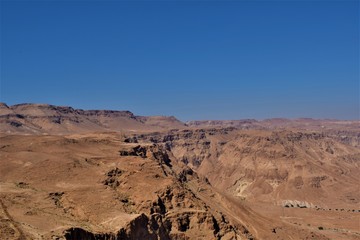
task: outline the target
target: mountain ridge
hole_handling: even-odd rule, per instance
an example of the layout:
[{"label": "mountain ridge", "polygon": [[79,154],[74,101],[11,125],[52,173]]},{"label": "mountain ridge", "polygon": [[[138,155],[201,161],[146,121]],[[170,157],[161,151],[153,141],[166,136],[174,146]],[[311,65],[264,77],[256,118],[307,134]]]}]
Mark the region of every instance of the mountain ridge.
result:
[{"label": "mountain ridge", "polygon": [[326,119],[300,118],[291,119],[283,118],[274,118],[261,120],[251,119],[225,120],[195,120],[183,122],[173,116],[139,116],[128,110],[89,110],[77,109],[70,106],[60,106],[48,104],[28,103],[17,104],[9,106],[5,103],[0,103],[0,132],[15,133],[42,134],[46,133],[57,134],[63,134],[81,132],[126,131],[162,131],[172,129],[197,128],[213,128],[234,127],[240,129],[278,129],[291,128],[305,130],[345,130],[349,129],[353,130],[360,131],[360,120],[348,120]]},{"label": "mountain ridge", "polygon": [[84,110],[46,104],[21,104],[9,106],[0,103],[0,234],[12,239],[59,239],[74,240],[97,239],[261,239],[291,239],[293,235],[300,239],[359,239],[360,232],[358,228],[360,195],[358,191],[360,154],[360,123],[356,121],[300,119],[292,120],[278,118],[261,121],[251,119],[220,121],[197,121],[186,124],[171,116],[137,116],[129,111],[97,110]]},{"label": "mountain ridge", "polygon": [[185,124],[172,116],[137,116],[130,111],[108,110],[90,110],[76,109],[69,106],[58,106],[47,104],[36,104],[26,103],[9,106],[4,103],[0,104],[0,120],[1,126],[0,131],[10,133],[22,133],[37,134],[47,133],[58,134],[67,133],[103,131],[133,131],[137,130],[146,131],[161,130],[168,127],[177,128],[185,127]]}]

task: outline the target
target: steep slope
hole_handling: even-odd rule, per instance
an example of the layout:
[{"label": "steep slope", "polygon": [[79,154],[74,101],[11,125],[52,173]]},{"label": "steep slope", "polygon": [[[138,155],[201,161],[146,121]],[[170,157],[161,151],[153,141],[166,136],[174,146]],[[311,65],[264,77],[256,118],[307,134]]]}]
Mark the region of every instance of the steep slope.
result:
[{"label": "steep slope", "polygon": [[[175,157],[195,170],[209,178],[210,182],[215,186],[222,189],[226,189],[238,196],[255,198],[259,200],[265,194],[267,199],[281,198],[285,196],[298,198],[306,191],[306,199],[325,201],[328,195],[326,191],[338,191],[340,187],[343,191],[347,191],[346,195],[356,191],[352,189],[345,190],[344,186],[357,186],[359,179],[358,175],[360,156],[360,150],[349,145],[343,144],[324,134],[312,132],[272,131],[240,131],[233,128],[219,129],[171,131],[167,134],[148,134],[138,135],[136,139],[140,141],[163,142],[170,148]],[[319,199],[320,192],[325,199]],[[360,196],[356,196],[357,201],[360,200]],[[311,191],[317,196],[311,196]]]},{"label": "steep slope", "polygon": [[106,131],[160,131],[165,129],[178,128],[183,128],[186,126],[174,117],[152,117],[136,116],[132,113],[128,111],[96,110],[88,110],[74,109],[70,107],[66,107],[43,104],[20,104],[8,107],[6,104],[0,104],[0,132],[15,134],[17,133],[40,134],[61,134],[80,133]]},{"label": "steep slope", "polygon": [[15,136],[6,136],[1,138],[1,155],[0,174],[2,211],[0,228],[3,235],[12,239],[20,235],[24,238],[37,239],[63,238],[68,239],[102,239],[106,236],[112,239],[213,239],[251,238],[251,234],[239,223],[231,223],[227,216],[198,197],[197,189],[203,189],[211,194],[215,194],[208,183],[202,180],[189,168],[172,161],[164,146],[151,144],[140,145],[128,143],[122,143],[121,136],[113,135],[78,135],[65,137],[53,136],[24,136],[20,139]]},{"label": "steep slope", "polygon": [[[145,134],[136,136],[136,140],[142,142],[162,142],[166,144],[177,159],[183,162],[200,174],[208,178],[210,183],[223,193],[228,194],[246,205],[259,211],[270,211],[267,209],[277,209],[277,212],[267,213],[279,217],[284,214],[284,208],[300,208],[302,212],[291,212],[296,210],[289,210],[293,217],[304,219],[302,224],[308,225],[312,220],[307,214],[312,211],[321,211],[330,222],[328,228],[334,229],[329,232],[329,237],[339,238],[338,231],[350,231],[349,239],[360,236],[359,227],[356,223],[360,220],[358,216],[360,199],[359,183],[360,161],[360,149],[340,142],[322,133],[313,132],[252,130],[238,130],[234,128],[214,129],[207,129],[172,131],[166,134]],[[331,219],[340,212],[347,212],[347,219],[354,219],[351,225],[348,221],[338,220],[335,224]],[[342,226],[337,229],[334,224]]]},{"label": "steep slope", "polygon": [[356,147],[360,147],[360,120],[341,120],[319,119],[304,118],[294,119],[274,118],[272,119],[266,119],[261,121],[251,120],[221,120],[217,121],[213,120],[207,121],[191,121],[186,123],[187,126],[197,129],[216,128],[221,128],[232,127],[238,129],[247,129],[268,130],[272,131],[277,130],[308,131],[319,132],[325,134],[330,137],[335,139],[340,142]]},{"label": "steep slope", "polygon": [[[175,239],[268,239],[275,238],[286,239],[295,234],[303,239],[313,236],[319,239],[328,239],[321,234],[304,229],[300,229],[275,219],[271,220],[257,213],[230,196],[223,195],[211,186],[206,178],[201,177],[171,154],[166,143],[130,143],[120,135],[107,133],[105,134],[86,134],[62,136],[26,136],[6,135],[1,137],[0,188],[1,209],[0,214],[0,232],[5,238],[12,239]],[[275,234],[272,229],[277,229]]]},{"label": "steep slope", "polygon": [[0,103],[0,235],[8,239],[295,239],[360,239],[360,174],[360,121],[350,121],[302,119],[290,120],[286,119],[219,121],[194,121],[185,125],[174,117],[153,116],[149,117],[137,116],[128,111],[94,110],[85,110],[42,104],[23,104],[12,106]]}]

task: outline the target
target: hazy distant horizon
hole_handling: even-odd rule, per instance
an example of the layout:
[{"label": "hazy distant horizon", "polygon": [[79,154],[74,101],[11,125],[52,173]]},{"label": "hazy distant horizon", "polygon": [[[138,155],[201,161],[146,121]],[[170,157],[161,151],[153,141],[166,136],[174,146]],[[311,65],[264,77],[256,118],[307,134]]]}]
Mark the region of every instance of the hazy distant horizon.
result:
[{"label": "hazy distant horizon", "polygon": [[116,111],[128,111],[132,113],[136,116],[161,116],[174,117],[183,122],[200,121],[228,121],[249,120],[254,120],[259,121],[279,119],[296,120],[302,119],[321,120],[353,121],[360,121],[360,118],[352,119],[328,118],[316,118],[303,116],[295,117],[288,117],[276,116],[265,118],[254,118],[246,117],[234,119],[227,119],[223,118],[217,119],[182,119],[175,115],[168,115],[160,114],[146,115],[137,113],[129,109],[123,108],[125,109],[118,109],[100,108],[102,109],[96,108],[82,108],[76,107],[69,105],[60,105],[48,103],[33,103],[35,102],[21,103],[9,104],[5,102],[0,102],[1,103],[5,104],[10,107],[12,106],[19,105],[30,104],[49,105],[59,107],[70,107],[77,110],[95,110]]},{"label": "hazy distant horizon", "polygon": [[36,102],[86,109],[128,110],[137,115],[172,115],[183,121],[198,120],[223,120],[281,118],[343,119],[358,120],[360,108],[359,63],[359,1],[170,1],[103,1],[1,1],[1,28],[0,101],[12,105],[17,103]]}]

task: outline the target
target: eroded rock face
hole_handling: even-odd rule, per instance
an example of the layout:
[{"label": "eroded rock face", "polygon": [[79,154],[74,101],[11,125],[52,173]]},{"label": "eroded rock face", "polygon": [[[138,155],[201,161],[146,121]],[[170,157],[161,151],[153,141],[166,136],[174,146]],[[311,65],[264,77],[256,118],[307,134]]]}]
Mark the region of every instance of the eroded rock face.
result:
[{"label": "eroded rock face", "polygon": [[307,201],[290,200],[285,200],[282,202],[282,206],[288,208],[315,208],[315,205],[311,203],[305,202]]},{"label": "eroded rock face", "polygon": [[[289,194],[297,198],[302,196],[301,191],[313,192],[308,197],[315,201],[318,193],[326,195],[324,192],[315,192],[315,189],[323,190],[325,186],[334,185],[338,174],[345,175],[351,174],[343,163],[352,164],[360,159],[358,154],[348,154],[356,149],[351,148],[355,143],[345,136],[355,136],[344,132],[343,142],[349,142],[344,147],[334,136],[330,136],[328,132],[306,132],[284,130],[272,131],[257,131],[253,132],[241,131],[232,127],[226,128],[189,129],[181,130],[174,130],[164,133],[141,134],[134,136],[139,143],[153,143],[164,146],[177,160],[185,164],[193,170],[208,178],[211,184],[217,188],[224,189],[236,196],[245,197],[255,197],[267,195],[267,200],[274,196],[286,198]],[[344,167],[336,168],[332,165],[335,163]],[[179,179],[186,179],[179,173]],[[354,181],[349,177],[347,181]]]},{"label": "eroded rock face", "polygon": [[64,234],[65,239],[68,240],[80,240],[87,239],[91,240],[100,239],[107,239],[112,240],[114,239],[113,237],[115,236],[109,236],[109,238],[106,237],[108,237],[107,235],[109,234],[95,234],[85,230],[81,228],[71,228],[67,230],[66,230]]},{"label": "eroded rock face", "polygon": [[[324,217],[335,217],[332,212],[353,214],[344,227],[357,217],[358,209],[351,207],[359,203],[357,170],[360,157],[359,148],[352,148],[356,135],[345,134],[342,142],[324,132],[298,132],[293,129],[273,131],[256,130],[239,130],[235,127],[223,128],[189,129],[137,134],[120,132],[65,135],[61,136],[51,135],[5,135],[1,137],[1,161],[6,163],[0,170],[1,199],[4,203],[0,210],[0,233],[11,239],[21,238],[21,230],[27,239],[135,239],[251,239],[255,236],[261,239],[288,239],[290,235],[301,239],[326,239],[320,235],[325,231],[314,233],[318,226],[316,220],[307,225],[311,211],[325,212]],[[31,123],[51,122],[51,127],[62,127],[71,121],[60,115],[78,114],[76,110],[68,108],[54,108],[47,106],[30,107],[26,106],[19,107],[22,113],[16,113],[9,107],[0,105],[1,110],[6,112],[4,119],[16,121],[24,125],[15,128],[22,129]],[[142,124],[149,123],[154,124],[155,119],[137,121],[126,115],[96,111],[83,118],[79,118],[79,123],[111,126],[109,122],[113,116]],[[318,204],[328,199],[339,200],[336,207]],[[304,221],[289,217],[294,211],[298,213],[305,212]],[[289,218],[280,218],[276,209],[285,211]],[[287,205],[298,209],[284,209]],[[353,234],[347,231],[343,238]],[[57,115],[48,115],[54,111]],[[95,123],[88,119],[97,119]],[[348,228],[352,231],[358,228]]]},{"label": "eroded rock face", "polygon": [[107,177],[103,182],[104,185],[109,186],[113,188],[115,188],[120,185],[120,180],[119,182],[118,177],[122,175],[123,173],[123,171],[117,168],[110,170],[106,175]]},{"label": "eroded rock face", "polygon": [[237,239],[237,236],[244,235],[251,239],[251,235],[243,226],[237,227],[232,226],[225,218],[222,214],[218,220],[214,215],[206,211],[192,210],[178,212],[174,211],[159,213],[153,213],[149,216],[145,214],[141,214],[115,233],[96,233],[80,228],[70,228],[63,233],[66,240],[83,240],[94,239],[115,240],[123,240],[152,239],[156,240],[185,239],[220,239],[225,236],[229,239]]},{"label": "eroded rock face", "polygon": [[161,218],[152,215],[150,219],[144,214],[140,214],[140,215],[128,223],[126,227],[122,228],[116,233],[93,233],[89,231],[85,230],[81,228],[71,228],[65,231],[64,234],[66,240],[128,240],[133,240],[144,239],[155,240],[162,239],[166,240],[171,239],[167,230],[163,224]]},{"label": "eroded rock face", "polygon": [[232,225],[225,215],[212,208],[199,198],[196,193],[186,185],[190,182],[194,183],[201,182],[205,185],[203,190],[209,190],[206,186],[210,187],[210,185],[196,174],[192,169],[186,166],[179,168],[173,169],[168,151],[164,145],[158,144],[149,144],[145,145],[139,145],[123,150],[129,153],[124,155],[138,157],[138,161],[145,161],[144,164],[149,161],[157,164],[160,170],[164,172],[163,178],[172,179],[171,183],[164,188],[156,192],[156,198],[151,201],[137,201],[130,195],[125,197],[123,189],[126,189],[126,182],[133,173],[117,168],[110,169],[105,175],[106,179],[103,180],[103,184],[110,187],[119,200],[124,204],[124,211],[133,214],[139,214],[137,216],[116,232],[97,233],[87,229],[79,228],[70,228],[64,233],[65,239],[115,239],[186,239],[220,239],[225,236],[229,239],[236,239],[236,236],[251,236],[244,226],[240,225],[236,227]]},{"label": "eroded rock face", "polygon": [[163,164],[164,163],[166,165],[171,166],[171,161],[165,147],[163,145],[158,144],[154,144],[150,145],[145,145],[143,146],[139,145],[125,149],[119,150],[120,156],[138,156],[144,158],[151,158],[159,162],[159,164]]},{"label": "eroded rock face", "polygon": [[145,158],[147,153],[147,149],[146,148],[139,145],[137,146],[136,146],[128,150],[120,150],[119,152],[121,157],[122,156],[139,156],[143,158]]},{"label": "eroded rock face", "polygon": [[75,109],[71,107],[63,106],[58,106],[46,104],[21,104],[10,106],[3,104],[0,107],[0,124],[1,122],[0,132],[42,134],[60,134],[79,133],[99,131],[103,131],[126,130],[130,129],[153,130],[179,128],[186,128],[185,124],[173,117],[149,117],[137,116],[129,111],[103,110],[89,110]]},{"label": "eroded rock face", "polygon": [[199,167],[203,160],[211,157],[210,146],[211,141],[206,137],[210,135],[223,134],[225,135],[235,130],[235,128],[229,128],[219,129],[213,129],[183,130],[174,130],[164,133],[142,134],[136,137],[138,141],[146,142],[150,142],[158,144],[162,144],[176,156],[181,161],[195,169]]}]

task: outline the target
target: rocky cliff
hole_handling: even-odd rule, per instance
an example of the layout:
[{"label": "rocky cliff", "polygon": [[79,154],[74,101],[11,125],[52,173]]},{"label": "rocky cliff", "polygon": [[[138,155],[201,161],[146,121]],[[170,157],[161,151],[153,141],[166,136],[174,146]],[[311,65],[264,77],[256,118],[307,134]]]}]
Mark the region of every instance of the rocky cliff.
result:
[{"label": "rocky cliff", "polygon": [[182,128],[186,125],[174,117],[158,116],[152,116],[148,117],[142,116],[136,116],[129,111],[97,110],[89,110],[75,109],[71,107],[57,106],[45,104],[20,104],[11,106],[1,103],[0,108],[0,132],[15,134],[23,133],[28,134],[61,134],[112,131],[154,131],[175,128]]}]

